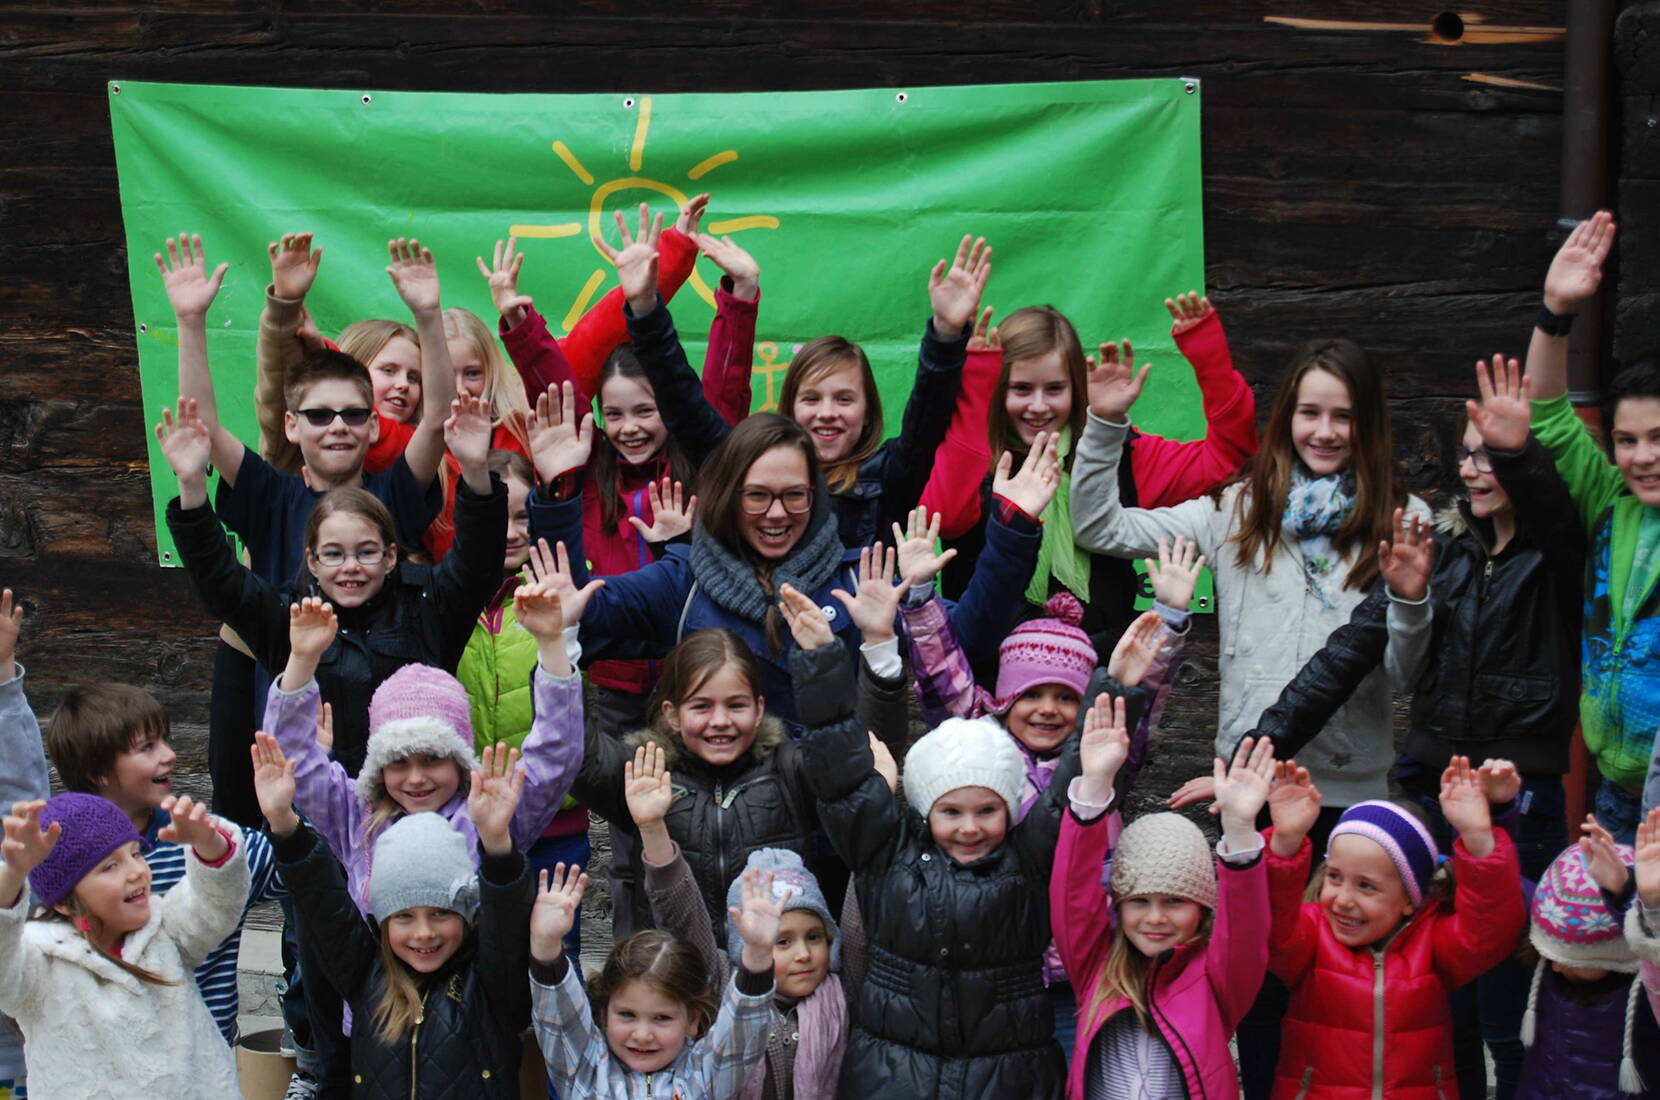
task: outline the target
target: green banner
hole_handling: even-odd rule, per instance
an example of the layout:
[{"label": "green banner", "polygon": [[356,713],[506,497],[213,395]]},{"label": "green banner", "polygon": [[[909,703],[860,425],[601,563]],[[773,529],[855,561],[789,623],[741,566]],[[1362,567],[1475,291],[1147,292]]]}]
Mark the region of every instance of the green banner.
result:
[{"label": "green banner", "polygon": [[[986,301],[1000,316],[1020,306],[1049,302],[1074,320],[1086,345],[1128,336],[1142,359],[1157,363],[1135,417],[1147,429],[1188,439],[1204,431],[1196,384],[1171,342],[1163,298],[1203,284],[1198,82],[1160,79],[762,94],[509,95],[309,90],[111,82],[109,92],[146,416],[152,422],[177,395],[175,325],[151,257],[169,234],[201,232],[210,262],[232,265],[209,319],[209,347],[222,417],[245,441],[258,443],[252,408],[254,341],[269,274],[266,245],[285,231],[313,231],[326,256],[307,304],[325,335],[363,317],[408,318],[384,270],[388,237],[417,237],[436,254],[445,300],[495,322],[487,287],[473,261],[511,233],[527,255],[520,283],[558,334],[616,280],[589,234],[614,228],[610,212],[648,201],[668,215],[691,193],[713,192],[703,228],[739,240],[760,262],[763,286],[753,384],[756,408],[771,407],[795,346],[831,331],[862,343],[876,368],[891,430],[897,426],[928,311],[927,272],[966,232],[985,236],[996,249]],[[719,273],[706,258],[672,309],[694,363],[700,362]],[[161,512],[176,490],[153,436],[148,435],[161,561],[174,559]]]}]

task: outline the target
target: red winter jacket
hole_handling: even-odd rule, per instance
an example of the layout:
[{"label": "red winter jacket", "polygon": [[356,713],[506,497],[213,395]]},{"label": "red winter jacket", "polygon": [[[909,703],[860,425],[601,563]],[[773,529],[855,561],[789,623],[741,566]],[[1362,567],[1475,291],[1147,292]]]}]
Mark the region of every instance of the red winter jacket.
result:
[{"label": "red winter jacket", "polygon": [[1271,1100],[1457,1100],[1448,994],[1511,955],[1526,925],[1518,857],[1509,834],[1494,830],[1495,850],[1485,859],[1472,858],[1460,839],[1454,846],[1455,906],[1428,900],[1392,937],[1371,948],[1352,949],[1337,941],[1320,905],[1301,901],[1310,868],[1312,846],[1306,838],[1294,859],[1276,858],[1271,847],[1267,856],[1272,924],[1269,966],[1292,990]]}]

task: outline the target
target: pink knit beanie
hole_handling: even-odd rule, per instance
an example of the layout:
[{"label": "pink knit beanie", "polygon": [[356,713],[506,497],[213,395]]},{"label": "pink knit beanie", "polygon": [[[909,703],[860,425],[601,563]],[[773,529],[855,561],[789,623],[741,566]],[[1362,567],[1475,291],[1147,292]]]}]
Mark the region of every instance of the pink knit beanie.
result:
[{"label": "pink knit beanie", "polygon": [[369,736],[364,762],[357,775],[357,794],[361,805],[373,806],[385,788],[380,775],[386,765],[419,753],[453,758],[465,773],[476,768],[469,696],[457,678],[439,668],[412,663],[397,670],[376,688],[369,707]]},{"label": "pink knit beanie", "polygon": [[1084,609],[1079,600],[1067,591],[1051,596],[1044,606],[1046,617],[1027,621],[1017,627],[1000,645],[998,675],[992,709],[998,715],[1004,714],[1025,691],[1040,685],[1059,684],[1071,688],[1082,698],[1099,659],[1089,636],[1080,628]]}]

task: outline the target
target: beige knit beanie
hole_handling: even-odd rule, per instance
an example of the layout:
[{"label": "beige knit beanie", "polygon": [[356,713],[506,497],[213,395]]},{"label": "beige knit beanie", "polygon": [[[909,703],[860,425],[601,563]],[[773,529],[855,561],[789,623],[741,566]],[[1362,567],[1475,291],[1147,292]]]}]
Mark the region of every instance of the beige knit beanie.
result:
[{"label": "beige knit beanie", "polygon": [[1211,910],[1215,910],[1217,899],[1217,879],[1211,848],[1197,825],[1177,813],[1161,812],[1140,817],[1124,829],[1112,854],[1110,889],[1114,902],[1133,897],[1164,894],[1192,900]]}]

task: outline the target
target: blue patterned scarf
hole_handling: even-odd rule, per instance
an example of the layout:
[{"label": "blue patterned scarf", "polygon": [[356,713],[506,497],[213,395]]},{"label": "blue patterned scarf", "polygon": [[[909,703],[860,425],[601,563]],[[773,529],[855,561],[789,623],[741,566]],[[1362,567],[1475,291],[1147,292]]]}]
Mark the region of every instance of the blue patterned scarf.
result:
[{"label": "blue patterned scarf", "polygon": [[1292,482],[1282,519],[1282,533],[1298,540],[1307,584],[1326,610],[1332,606],[1328,585],[1344,564],[1331,539],[1348,517],[1354,507],[1354,475],[1352,469],[1317,478],[1299,461],[1294,469]]}]

